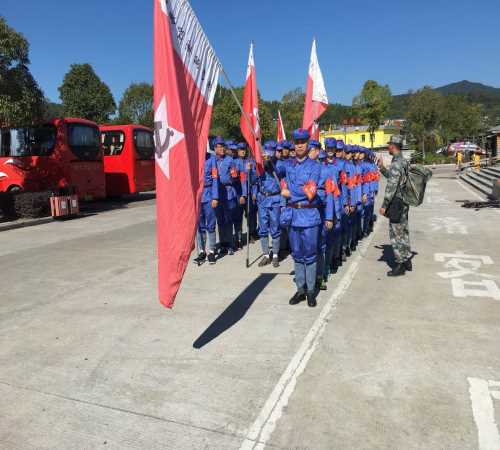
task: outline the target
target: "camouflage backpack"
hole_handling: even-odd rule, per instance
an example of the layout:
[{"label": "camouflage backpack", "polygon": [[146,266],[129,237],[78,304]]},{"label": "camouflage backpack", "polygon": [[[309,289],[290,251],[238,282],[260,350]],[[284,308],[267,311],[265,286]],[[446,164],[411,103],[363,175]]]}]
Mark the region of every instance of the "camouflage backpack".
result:
[{"label": "camouflage backpack", "polygon": [[425,194],[426,186],[432,175],[431,170],[421,165],[415,164],[409,166],[407,173],[406,182],[401,191],[404,202],[411,206],[415,207],[421,205],[423,202]]}]

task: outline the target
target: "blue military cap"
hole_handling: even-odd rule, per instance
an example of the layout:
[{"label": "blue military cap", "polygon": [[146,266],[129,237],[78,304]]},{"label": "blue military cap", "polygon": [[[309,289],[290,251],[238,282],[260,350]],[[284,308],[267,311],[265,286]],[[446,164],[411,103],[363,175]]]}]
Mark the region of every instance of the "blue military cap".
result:
[{"label": "blue military cap", "polygon": [[291,145],[292,145],[290,142],[285,140],[285,141],[282,142],[283,148],[286,149],[291,149]]},{"label": "blue military cap", "polygon": [[237,151],[239,147],[238,146],[238,145],[234,143],[232,144],[231,144],[227,146],[230,150],[235,151]]},{"label": "blue military cap", "polygon": [[336,148],[337,142],[338,141],[334,138],[326,138],[324,142],[325,144],[325,148],[329,148],[332,149]]},{"label": "blue military cap", "polygon": [[293,142],[289,142],[290,147],[289,147],[291,151],[293,150],[294,152],[295,148],[295,144]]},{"label": "blue military cap", "polygon": [[239,143],[238,145],[238,149],[242,150],[246,150],[248,147],[247,143],[241,142],[243,143]]},{"label": "blue military cap", "polygon": [[322,147],[320,142],[316,140],[310,140],[309,143],[309,149],[314,148],[316,148],[321,149]]},{"label": "blue military cap", "polygon": [[284,147],[282,142],[278,142],[280,143],[277,143],[276,148],[276,150],[281,151]]},{"label": "blue military cap", "polygon": [[226,142],[223,137],[219,136],[216,136],[213,142],[214,147],[216,145],[221,145],[225,146],[226,144]]},{"label": "blue military cap", "polygon": [[275,151],[277,146],[277,143],[275,141],[271,140],[264,142],[264,147],[265,149],[269,149]]},{"label": "blue military cap", "polygon": [[320,150],[318,158],[321,160],[321,159],[325,159],[327,158],[327,154],[325,150]]},{"label": "blue military cap", "polygon": [[344,146],[344,151],[347,153],[351,153],[352,151],[352,145],[347,144],[347,145]]},{"label": "blue military cap", "polygon": [[235,145],[235,141],[233,140],[227,140],[225,143],[226,147],[229,147]]},{"label": "blue military cap", "polygon": [[266,156],[272,157],[275,155],[276,147],[276,142],[272,141],[267,141],[264,145],[263,150],[263,154]]},{"label": "blue military cap", "polygon": [[337,140],[336,147],[336,149],[340,151],[343,150],[344,150],[345,146],[344,141],[342,140]]},{"label": "blue military cap", "polygon": [[310,138],[310,134],[308,130],[301,128],[300,128],[293,131],[293,139],[296,140],[309,140]]}]

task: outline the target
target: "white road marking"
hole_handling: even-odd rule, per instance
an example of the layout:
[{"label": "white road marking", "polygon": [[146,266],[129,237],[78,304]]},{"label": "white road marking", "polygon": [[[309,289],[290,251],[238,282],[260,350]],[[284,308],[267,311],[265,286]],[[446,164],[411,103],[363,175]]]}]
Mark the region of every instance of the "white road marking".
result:
[{"label": "white road marking", "polygon": [[438,232],[444,230],[448,234],[460,234],[464,235],[468,234],[467,226],[464,225],[459,218],[453,217],[444,217],[442,218],[438,217],[434,217],[429,220],[429,223],[433,232]]},{"label": "white road marking", "polygon": [[479,450],[500,450],[500,436],[497,425],[495,421],[495,415],[492,396],[489,390],[490,386],[495,386],[495,382],[488,383],[488,381],[476,378],[468,378],[469,386],[469,390],[471,401],[474,420],[476,424],[478,432],[478,438]]},{"label": "white road marking", "polygon": [[252,426],[247,433],[246,437],[239,450],[260,450],[264,449],[272,435],[295,388],[299,377],[304,371],[311,357],[316,349],[325,330],[326,326],[338,303],[350,286],[358,270],[361,261],[382,221],[379,219],[372,234],[361,244],[358,254],[352,262],[333,293],[323,308],[319,316],[313,324],[298,350],[295,354],[270,395]]},{"label": "white road marking", "polygon": [[[462,252],[458,252],[454,254],[437,253],[433,256],[435,261],[444,263],[445,268],[454,270],[443,272],[438,272],[437,275],[442,278],[451,280],[452,290],[453,296],[457,298],[476,297],[485,297],[500,301],[500,289],[494,280],[497,276],[479,272],[482,265],[494,265],[493,259],[486,255],[467,255]],[[474,276],[477,280],[463,280],[464,276]],[[477,278],[481,278],[478,282]]]}]

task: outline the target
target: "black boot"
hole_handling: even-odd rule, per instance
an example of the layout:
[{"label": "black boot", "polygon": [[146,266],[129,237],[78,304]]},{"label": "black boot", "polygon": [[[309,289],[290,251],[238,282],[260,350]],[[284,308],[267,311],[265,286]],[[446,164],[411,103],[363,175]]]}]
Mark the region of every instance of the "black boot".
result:
[{"label": "black boot", "polygon": [[392,270],[387,273],[387,276],[391,277],[395,277],[405,275],[406,270],[405,269],[405,265],[403,264],[397,264]]},{"label": "black boot", "polygon": [[306,299],[306,294],[303,292],[297,291],[294,295],[289,301],[289,304],[293,306],[298,304]]},{"label": "black boot", "polygon": [[314,293],[315,292],[308,292],[306,295],[308,307],[316,307],[317,305],[316,297]]},{"label": "black boot", "polygon": [[349,248],[348,246],[345,250],[345,255],[346,257],[350,257],[352,253],[351,252],[350,246]]},{"label": "black boot", "polygon": [[334,258],[332,263],[331,270],[330,269],[331,274],[336,274],[338,271],[339,266],[337,258]]},{"label": "black boot", "polygon": [[258,267],[262,267],[266,266],[271,263],[271,258],[267,255],[265,255],[261,260],[258,265]]},{"label": "black boot", "polygon": [[337,260],[337,265],[339,268],[343,266],[343,259],[341,255]]},{"label": "black boot", "polygon": [[202,265],[205,261],[207,256],[205,252],[201,252],[194,260],[193,262],[197,264],[198,266]]},{"label": "black boot", "polygon": [[208,260],[209,264],[213,265],[214,264],[216,263],[216,258],[214,253],[213,252],[209,252],[208,256]]},{"label": "black boot", "polygon": [[321,276],[319,277],[317,277],[316,284],[316,289],[323,290],[327,290],[327,285],[323,277]]},{"label": "black boot", "polygon": [[404,266],[406,271],[412,271],[412,263],[411,259],[409,259],[404,262]]}]

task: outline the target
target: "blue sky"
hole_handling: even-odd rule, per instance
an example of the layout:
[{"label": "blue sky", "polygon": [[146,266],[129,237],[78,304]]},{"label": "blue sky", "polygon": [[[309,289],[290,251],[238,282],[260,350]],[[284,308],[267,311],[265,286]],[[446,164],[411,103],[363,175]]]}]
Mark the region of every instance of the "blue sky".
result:
[{"label": "blue sky", "polygon": [[[265,99],[279,99],[287,91],[296,87],[304,87],[312,38],[317,36],[319,61],[322,68],[330,101],[349,104],[368,78],[389,85],[395,94],[426,85],[438,86],[465,79],[500,87],[500,0],[494,0],[387,0],[383,1],[363,0],[352,2],[333,0],[314,1],[282,0],[191,0],[192,5],[235,86],[243,83],[250,40],[254,40],[259,89]],[[91,62],[100,77],[110,86],[117,101],[131,81],[150,81],[152,77],[152,0],[44,0],[1,0],[0,14],[4,15],[10,25],[23,33],[31,43],[31,70],[46,94],[52,101],[58,101],[58,87],[71,63]]]}]

